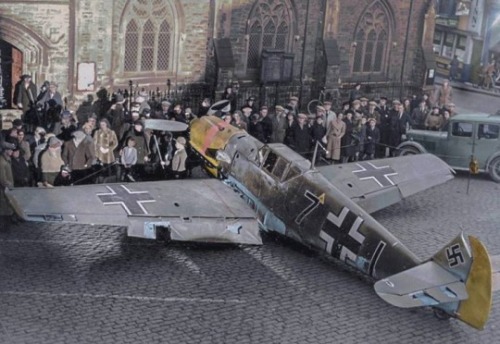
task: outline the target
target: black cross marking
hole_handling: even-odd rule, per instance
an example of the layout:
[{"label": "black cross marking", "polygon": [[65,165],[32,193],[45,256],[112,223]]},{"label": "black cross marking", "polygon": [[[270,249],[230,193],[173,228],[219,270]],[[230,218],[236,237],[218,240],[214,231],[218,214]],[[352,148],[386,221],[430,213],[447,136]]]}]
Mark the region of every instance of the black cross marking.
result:
[{"label": "black cross marking", "polygon": [[344,207],[338,216],[330,212],[320,232],[320,237],[326,244],[325,249],[328,253],[335,257],[345,261],[347,257],[354,261],[364,240],[364,236],[358,231],[362,224],[363,220],[350,211],[348,208]]},{"label": "black cross marking", "polygon": [[352,172],[357,175],[360,180],[364,180],[373,179],[381,187],[385,187],[390,186],[395,184],[388,176],[393,176],[399,174],[389,166],[384,166],[378,167],[369,162],[361,162],[356,164],[362,169],[358,170]]},{"label": "black cross marking", "polygon": [[120,187],[115,187],[107,186],[110,192],[111,193],[102,193],[97,195],[104,205],[121,205],[128,215],[144,215],[148,214],[147,210],[144,208],[143,203],[150,203],[155,202],[154,198],[146,191],[131,191],[123,185],[118,186]]},{"label": "black cross marking", "polygon": [[458,265],[461,265],[465,263],[465,260],[463,255],[459,244],[456,244],[451,246],[446,249],[446,253],[448,261],[449,267],[452,268]]}]

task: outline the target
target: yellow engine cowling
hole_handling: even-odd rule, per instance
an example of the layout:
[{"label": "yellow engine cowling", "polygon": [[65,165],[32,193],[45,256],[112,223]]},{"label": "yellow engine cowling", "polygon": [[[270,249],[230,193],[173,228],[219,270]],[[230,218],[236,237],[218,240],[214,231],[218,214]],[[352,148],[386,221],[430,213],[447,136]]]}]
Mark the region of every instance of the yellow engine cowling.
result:
[{"label": "yellow engine cowling", "polygon": [[224,149],[230,138],[237,134],[245,133],[244,131],[233,126],[227,123],[218,117],[214,116],[204,116],[194,120],[190,124],[190,141],[191,147],[199,153],[204,159],[206,163],[206,167],[207,171],[217,178],[219,171],[219,163],[216,158],[217,150]]}]

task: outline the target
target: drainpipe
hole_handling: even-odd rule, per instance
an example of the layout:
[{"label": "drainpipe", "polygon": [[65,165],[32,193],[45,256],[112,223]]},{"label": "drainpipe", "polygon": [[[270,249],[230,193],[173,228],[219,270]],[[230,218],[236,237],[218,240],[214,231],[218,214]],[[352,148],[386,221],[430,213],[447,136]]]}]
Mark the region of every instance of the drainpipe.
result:
[{"label": "drainpipe", "polygon": [[[308,24],[309,18],[310,4],[310,0],[307,0],[306,18],[305,22],[303,38],[302,55],[300,74],[300,85],[299,98],[301,104],[303,102],[302,101],[303,84],[304,68],[305,57],[306,47],[306,41]],[[300,104],[299,105],[299,109],[302,105]]]},{"label": "drainpipe", "polygon": [[413,9],[413,1],[410,1],[409,13],[408,16],[406,33],[405,40],[402,63],[400,79],[400,93],[399,98],[402,98],[403,90],[403,83],[405,68],[406,63],[408,46],[409,34],[411,25],[411,21]]}]

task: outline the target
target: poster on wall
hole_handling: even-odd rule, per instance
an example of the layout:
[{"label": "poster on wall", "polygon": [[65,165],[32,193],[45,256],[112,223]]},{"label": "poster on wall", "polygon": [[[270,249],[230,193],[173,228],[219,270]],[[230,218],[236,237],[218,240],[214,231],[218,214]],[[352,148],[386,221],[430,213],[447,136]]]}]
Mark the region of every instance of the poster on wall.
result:
[{"label": "poster on wall", "polygon": [[93,62],[87,62],[83,63],[78,63],[77,74],[77,91],[94,91],[95,87],[96,75],[96,64]]}]

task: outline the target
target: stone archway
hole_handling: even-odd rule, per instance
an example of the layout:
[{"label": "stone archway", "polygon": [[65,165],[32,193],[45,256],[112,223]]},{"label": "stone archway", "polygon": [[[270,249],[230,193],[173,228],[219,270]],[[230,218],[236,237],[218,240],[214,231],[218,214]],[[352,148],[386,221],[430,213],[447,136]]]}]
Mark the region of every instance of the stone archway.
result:
[{"label": "stone archway", "polygon": [[[48,56],[49,46],[38,34],[28,27],[12,19],[0,16],[0,40],[13,47],[22,54],[22,74],[28,74],[32,75],[33,81],[38,84],[41,81],[45,79],[48,70],[49,62]],[[14,83],[18,80],[12,80]]]}]

